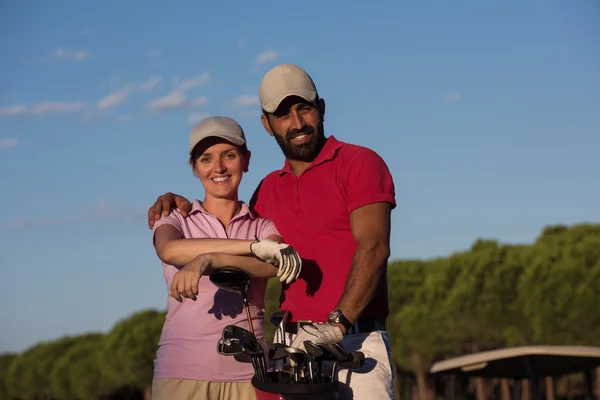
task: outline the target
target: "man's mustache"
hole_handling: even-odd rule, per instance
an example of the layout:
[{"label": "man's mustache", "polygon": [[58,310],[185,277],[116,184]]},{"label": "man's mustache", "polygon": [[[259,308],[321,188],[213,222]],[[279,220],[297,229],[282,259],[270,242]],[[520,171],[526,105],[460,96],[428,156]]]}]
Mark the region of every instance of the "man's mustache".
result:
[{"label": "man's mustache", "polygon": [[314,128],[310,127],[311,126],[307,126],[301,130],[295,130],[289,131],[286,135],[286,141],[289,141],[298,136],[304,134],[309,135],[313,133],[314,133]]}]

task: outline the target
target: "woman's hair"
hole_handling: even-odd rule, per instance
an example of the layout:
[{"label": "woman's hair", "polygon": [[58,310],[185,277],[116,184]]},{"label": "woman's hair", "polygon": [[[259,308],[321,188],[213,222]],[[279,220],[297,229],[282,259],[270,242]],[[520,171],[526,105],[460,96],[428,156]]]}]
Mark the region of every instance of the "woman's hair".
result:
[{"label": "woman's hair", "polygon": [[[198,146],[200,143],[199,142],[192,151],[190,155],[189,162],[190,164],[194,165],[196,159],[199,158],[201,154],[197,154],[198,152],[197,153]],[[248,151],[247,145],[244,142],[244,144],[240,146],[236,146],[239,150],[242,155],[245,156],[247,155]]]}]

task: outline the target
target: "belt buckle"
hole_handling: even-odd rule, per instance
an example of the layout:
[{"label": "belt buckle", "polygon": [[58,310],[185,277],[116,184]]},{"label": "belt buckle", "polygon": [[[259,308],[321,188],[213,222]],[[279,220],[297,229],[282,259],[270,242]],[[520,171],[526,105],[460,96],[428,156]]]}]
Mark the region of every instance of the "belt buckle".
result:
[{"label": "belt buckle", "polygon": [[313,324],[313,321],[311,320],[298,320],[296,321],[297,325],[297,333],[301,332],[300,331],[301,326],[304,324]]}]

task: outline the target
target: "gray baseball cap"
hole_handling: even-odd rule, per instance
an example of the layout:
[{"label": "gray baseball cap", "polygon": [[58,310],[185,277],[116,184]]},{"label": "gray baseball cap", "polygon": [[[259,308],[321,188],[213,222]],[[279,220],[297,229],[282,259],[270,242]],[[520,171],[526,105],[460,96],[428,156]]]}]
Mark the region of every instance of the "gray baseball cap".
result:
[{"label": "gray baseball cap", "polygon": [[285,98],[294,95],[302,98],[309,102],[314,102],[317,97],[317,89],[311,77],[304,70],[297,66],[292,64],[282,64],[274,67],[265,74],[261,82],[259,90],[259,97],[262,108],[269,113],[273,113]]},{"label": "gray baseball cap", "polygon": [[218,116],[212,116],[201,121],[192,128],[190,135],[190,141],[189,154],[191,154],[195,146],[201,141],[209,137],[217,137],[222,138],[238,146],[243,146],[246,142],[245,133],[239,124],[231,118]]}]

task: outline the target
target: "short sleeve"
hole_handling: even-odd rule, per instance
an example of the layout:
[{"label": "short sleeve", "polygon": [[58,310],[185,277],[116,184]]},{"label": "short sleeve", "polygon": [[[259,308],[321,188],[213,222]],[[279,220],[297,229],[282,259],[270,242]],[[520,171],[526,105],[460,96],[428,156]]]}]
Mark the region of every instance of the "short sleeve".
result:
[{"label": "short sleeve", "polygon": [[379,202],[387,202],[392,205],[392,209],[396,207],[395,194],[395,187],[392,176],[386,163],[376,152],[366,148],[361,148],[359,153],[345,164],[346,168],[344,184],[346,189],[348,208],[348,213],[368,204]]},{"label": "short sleeve", "polygon": [[264,182],[264,178],[259,184],[255,190],[250,200],[249,205],[250,209],[256,214],[259,216],[263,216],[264,214],[264,210],[262,206],[261,197],[261,189]]},{"label": "short sleeve", "polygon": [[178,211],[173,210],[168,216],[162,216],[159,220],[155,222],[152,232],[152,242],[154,246],[154,240],[157,228],[163,225],[171,225],[175,227],[178,231],[181,237],[184,237],[182,225],[182,220],[183,218]]},{"label": "short sleeve", "polygon": [[262,240],[272,235],[277,235],[281,236],[281,235],[276,228],[274,224],[271,220],[267,219],[261,218],[260,225],[258,233],[259,240]]}]

